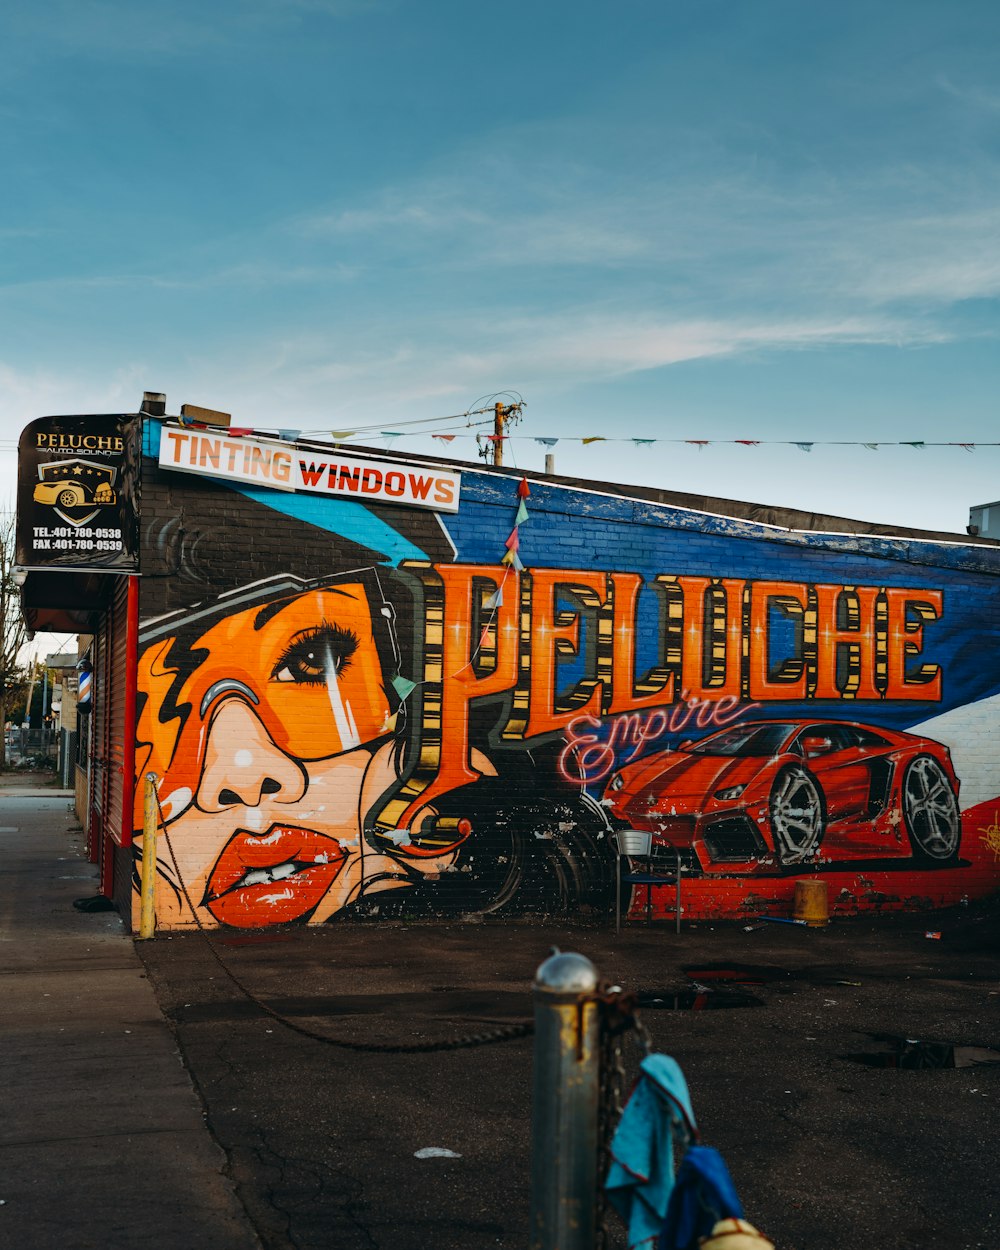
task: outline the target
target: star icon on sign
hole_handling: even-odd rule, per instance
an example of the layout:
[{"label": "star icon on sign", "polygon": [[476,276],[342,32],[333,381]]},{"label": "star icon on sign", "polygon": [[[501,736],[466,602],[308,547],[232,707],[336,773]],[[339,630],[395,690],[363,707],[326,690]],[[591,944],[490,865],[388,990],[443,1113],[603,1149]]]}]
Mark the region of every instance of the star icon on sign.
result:
[{"label": "star icon on sign", "polygon": [[81,466],[74,466],[73,473],[77,475],[82,474],[83,470]]}]

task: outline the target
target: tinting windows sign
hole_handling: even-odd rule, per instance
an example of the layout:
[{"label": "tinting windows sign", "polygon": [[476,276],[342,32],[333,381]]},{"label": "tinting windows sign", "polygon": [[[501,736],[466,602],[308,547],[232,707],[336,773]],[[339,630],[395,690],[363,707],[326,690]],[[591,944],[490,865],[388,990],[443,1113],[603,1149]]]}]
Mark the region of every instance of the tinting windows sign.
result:
[{"label": "tinting windows sign", "polygon": [[159,464],[163,468],[227,479],[280,490],[313,493],[363,502],[393,503],[451,513],[459,510],[461,474],[435,466],[426,467],[347,457],[334,448],[324,455],[281,442],[253,440],[245,436],[229,436],[212,431],[196,431],[164,427],[160,445]]},{"label": "tinting windows sign", "polygon": [[135,572],[138,568],[138,476],[140,445],[139,418],[126,416],[50,416],[31,423],[22,434],[19,444],[17,562],[27,568],[63,568],[81,571]]}]

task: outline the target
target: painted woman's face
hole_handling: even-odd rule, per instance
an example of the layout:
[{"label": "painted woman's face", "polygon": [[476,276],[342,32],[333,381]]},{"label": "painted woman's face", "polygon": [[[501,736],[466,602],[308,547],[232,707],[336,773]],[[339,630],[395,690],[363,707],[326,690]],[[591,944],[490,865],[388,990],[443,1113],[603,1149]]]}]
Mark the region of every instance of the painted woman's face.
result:
[{"label": "painted woman's face", "polygon": [[[184,681],[171,657],[172,637],[150,645],[140,659],[139,689],[146,698],[138,726],[137,775],[157,774],[163,822],[158,855],[161,877],[156,910],[163,925],[192,922],[178,873],[201,923],[252,927],[301,920],[322,922],[367,888],[392,888],[406,878],[397,860],[369,848],[361,836],[364,815],[396,779],[391,741],[372,746],[395,728],[364,584],[345,581],[250,608],[217,621],[190,645]],[[417,862],[422,871],[437,872],[442,860]],[[141,785],[137,785],[136,829],[141,831]]]}]

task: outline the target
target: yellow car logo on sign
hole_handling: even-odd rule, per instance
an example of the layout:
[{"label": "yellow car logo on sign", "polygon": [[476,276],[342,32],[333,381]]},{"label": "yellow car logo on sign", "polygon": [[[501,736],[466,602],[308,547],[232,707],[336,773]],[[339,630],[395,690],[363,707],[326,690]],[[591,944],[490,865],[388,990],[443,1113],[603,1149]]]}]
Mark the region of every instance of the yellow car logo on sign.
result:
[{"label": "yellow car logo on sign", "polygon": [[112,488],[118,471],[115,467],[101,462],[77,458],[49,463],[38,467],[40,480],[33,490],[34,503],[53,507],[61,518],[76,526],[82,526],[95,517],[101,507],[117,504],[117,492]]}]

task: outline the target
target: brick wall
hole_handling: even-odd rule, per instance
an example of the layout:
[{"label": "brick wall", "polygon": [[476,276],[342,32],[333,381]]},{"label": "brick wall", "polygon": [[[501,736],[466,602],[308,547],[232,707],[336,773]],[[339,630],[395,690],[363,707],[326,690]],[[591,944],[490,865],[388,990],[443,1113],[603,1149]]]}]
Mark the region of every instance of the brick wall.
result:
[{"label": "brick wall", "polygon": [[[519,498],[517,476],[465,467],[458,514],[233,486],[158,469],[147,459],[143,477],[140,687],[136,769],[157,772],[169,846],[162,848],[157,921],[165,927],[321,922],[338,917],[550,913],[606,916],[613,908],[614,828],[647,829],[664,855],[682,857],[686,917],[788,914],[796,878],[826,879],[833,910],[926,908],[986,894],[998,886],[1000,793],[995,741],[1000,705],[1000,561],[995,547],[917,537],[791,529],[543,479]],[[669,909],[673,891],[655,891],[656,909]]]}]

